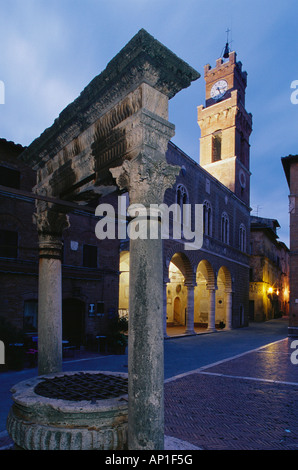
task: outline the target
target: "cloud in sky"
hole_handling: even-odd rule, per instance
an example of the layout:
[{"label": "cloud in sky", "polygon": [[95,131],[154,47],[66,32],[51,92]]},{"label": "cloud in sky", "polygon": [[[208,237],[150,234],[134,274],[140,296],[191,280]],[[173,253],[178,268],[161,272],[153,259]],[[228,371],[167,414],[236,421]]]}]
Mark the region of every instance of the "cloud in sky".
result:
[{"label": "cloud in sky", "polygon": [[298,9],[297,0],[262,0],[208,0],[74,0],[0,0],[0,78],[5,84],[5,105],[0,106],[1,137],[27,145],[49,126],[59,114],[106,65],[140,28],[144,28],[157,39],[201,73],[201,78],[176,96],[170,103],[170,119],[176,126],[175,144],[199,162],[199,128],[196,122],[196,107],[204,102],[205,95],[203,69],[207,62],[213,67],[225,44],[227,27],[231,29],[232,48],[248,73],[246,109],[253,114],[253,132],[251,138],[251,199],[253,207],[260,206],[260,215],[278,219],[282,226],[281,232],[284,241],[288,244],[288,190],[280,159],[284,155],[297,153],[298,106],[290,102],[290,83],[298,77],[297,62],[298,48],[296,24]]}]

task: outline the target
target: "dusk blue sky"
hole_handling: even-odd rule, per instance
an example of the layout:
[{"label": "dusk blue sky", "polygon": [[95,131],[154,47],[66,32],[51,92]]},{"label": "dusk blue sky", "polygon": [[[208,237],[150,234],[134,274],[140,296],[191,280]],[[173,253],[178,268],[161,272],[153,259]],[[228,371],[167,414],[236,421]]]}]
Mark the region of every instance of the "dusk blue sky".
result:
[{"label": "dusk blue sky", "polygon": [[208,63],[213,67],[216,60],[221,54],[226,41],[226,29],[230,29],[231,49],[236,51],[237,57],[248,74],[248,84],[246,97],[246,109],[253,114],[253,131],[251,137],[251,205],[253,214],[278,220],[281,226],[278,233],[281,241],[289,244],[288,188],[281,163],[281,157],[298,153],[297,139],[298,133],[298,105],[291,104],[291,83],[298,78],[298,41],[297,32],[298,4],[297,0],[87,0],[0,0],[0,79],[5,85],[5,104],[0,106],[1,137],[27,146],[48,127],[65,107],[76,98],[89,82],[105,68],[107,64],[142,27],[176,54],[201,73],[201,78],[170,100],[169,119],[176,127],[176,134],[172,141],[198,163],[200,130],[196,122],[197,106],[204,103],[205,96],[204,65]]}]

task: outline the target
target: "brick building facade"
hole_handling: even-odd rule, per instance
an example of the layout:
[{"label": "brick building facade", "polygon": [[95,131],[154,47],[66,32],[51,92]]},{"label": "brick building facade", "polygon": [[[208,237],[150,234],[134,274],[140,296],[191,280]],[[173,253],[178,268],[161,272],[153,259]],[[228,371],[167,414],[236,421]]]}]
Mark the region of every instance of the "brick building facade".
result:
[{"label": "brick building facade", "polygon": [[[1,138],[0,143],[0,179],[2,188],[0,202],[0,254],[1,298],[0,315],[8,320],[18,329],[32,335],[37,335],[38,270],[38,244],[37,229],[34,222],[35,200],[32,196],[32,189],[36,182],[36,173],[16,158],[25,149]],[[63,338],[76,345],[93,343],[98,334],[107,331],[110,318],[114,317],[118,308],[117,291],[118,293],[118,274],[119,270],[117,240],[99,242],[95,235],[95,225],[98,219],[92,214],[78,208],[70,214],[70,228],[64,231],[63,244]]]},{"label": "brick building facade", "polygon": [[277,220],[251,216],[250,241],[250,308],[249,315],[251,321],[262,321],[280,317],[282,315],[288,316],[289,312],[289,251],[286,245],[278,240],[277,229],[280,226]]}]

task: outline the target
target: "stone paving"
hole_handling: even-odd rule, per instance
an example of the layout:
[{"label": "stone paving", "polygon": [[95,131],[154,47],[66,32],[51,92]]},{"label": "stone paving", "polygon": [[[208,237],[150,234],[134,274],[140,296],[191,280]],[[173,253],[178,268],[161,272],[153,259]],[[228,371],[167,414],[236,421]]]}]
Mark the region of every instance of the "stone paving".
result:
[{"label": "stone paving", "polygon": [[[298,450],[298,366],[291,363],[290,357],[292,352],[290,338],[284,338],[253,350],[230,357],[198,368],[167,379],[165,383],[165,421],[166,449],[191,449],[198,448],[204,450]],[[11,442],[6,433],[0,432],[0,451],[10,446]]]},{"label": "stone paving", "polygon": [[289,339],[277,343],[211,367],[206,367],[177,379],[168,381],[165,386],[165,413],[166,433],[179,438],[205,450],[298,450],[298,366],[293,365],[290,360]]}]

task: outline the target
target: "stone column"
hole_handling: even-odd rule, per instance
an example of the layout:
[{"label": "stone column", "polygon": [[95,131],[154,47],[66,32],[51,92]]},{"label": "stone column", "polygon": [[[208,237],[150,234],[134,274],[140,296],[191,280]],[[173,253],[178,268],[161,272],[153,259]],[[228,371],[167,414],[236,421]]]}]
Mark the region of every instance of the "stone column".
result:
[{"label": "stone column", "polygon": [[226,323],[225,330],[229,330],[232,329],[232,291],[227,291],[226,294]]},{"label": "stone column", "polygon": [[187,308],[186,325],[186,329],[185,333],[188,334],[195,334],[194,327],[194,285],[189,283],[184,285],[187,286],[188,291],[187,296]]},{"label": "stone column", "polygon": [[38,295],[38,371],[39,375],[49,374],[61,371],[62,367],[62,274],[61,270],[62,248],[63,244],[61,239],[63,229],[68,227],[68,220],[66,214],[61,214],[51,210],[40,210],[41,204],[38,204],[38,210],[35,219],[38,228],[39,244],[39,272]]},{"label": "stone column", "polygon": [[[168,166],[165,155],[169,139],[174,135],[174,126],[159,116],[142,109],[135,117],[135,121],[129,128],[133,131],[128,138],[134,141],[134,150],[138,141],[141,149],[137,157],[123,163],[121,167],[110,169],[120,189],[126,188],[129,193],[130,206],[129,214],[133,218],[128,227],[130,239],[130,281],[129,300],[130,310],[128,344],[128,447],[131,450],[162,450],[164,446],[164,350],[163,277],[163,257],[160,220],[156,216],[158,212],[154,211],[155,221],[155,231],[148,236],[150,222],[147,218],[149,209],[162,203],[165,190],[174,184],[181,167]],[[140,236],[135,236],[138,229]]]},{"label": "stone column", "polygon": [[216,291],[215,287],[206,288],[209,290],[209,304],[208,323],[208,327],[207,331],[211,332],[215,332],[216,331],[215,324],[215,301]]}]

